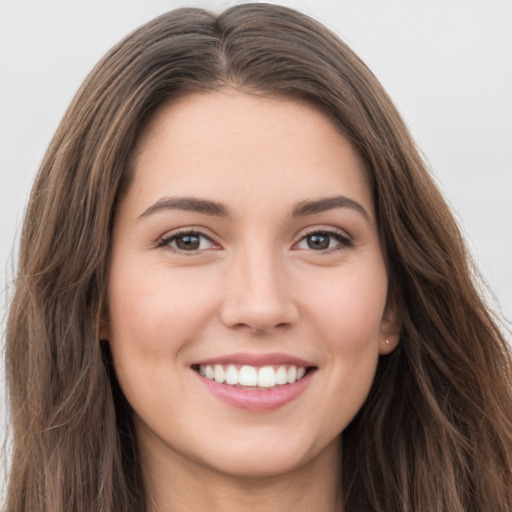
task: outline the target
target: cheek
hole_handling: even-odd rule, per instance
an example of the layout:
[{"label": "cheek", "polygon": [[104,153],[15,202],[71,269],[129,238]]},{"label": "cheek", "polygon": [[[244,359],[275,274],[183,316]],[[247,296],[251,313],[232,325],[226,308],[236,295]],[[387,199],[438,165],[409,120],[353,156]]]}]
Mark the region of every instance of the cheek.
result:
[{"label": "cheek", "polygon": [[372,266],[346,269],[322,281],[322,288],[315,297],[310,299],[308,309],[316,319],[316,323],[330,342],[333,350],[339,351],[365,354],[365,346],[370,346],[377,350],[381,328],[381,324],[386,303],[387,291],[387,278],[382,266],[378,265]]},{"label": "cheek", "polygon": [[151,269],[139,274],[133,265],[130,271],[122,274],[114,271],[111,275],[109,293],[109,303],[111,336],[118,344],[131,345],[140,352],[154,353],[160,355],[174,349],[178,350],[180,341],[188,338],[192,333],[192,329],[200,322],[205,310],[211,308],[212,295],[204,285],[198,295],[196,281],[185,273],[171,273],[166,269]]},{"label": "cheek", "polygon": [[[379,346],[381,335],[381,322],[386,300],[386,281],[379,274],[355,273],[344,277],[344,286],[338,286],[333,282],[326,287],[314,311],[316,322],[318,339],[327,352],[326,369],[325,401],[326,415],[331,415],[333,425],[341,432],[352,420],[364,403],[373,383],[379,358]],[[362,280],[361,275],[367,276]]]},{"label": "cheek", "polygon": [[[150,402],[156,411],[172,398],[168,382],[172,381],[174,389],[180,389],[181,384],[176,373],[171,371],[172,365],[178,358],[184,342],[189,336],[187,319],[185,315],[184,293],[169,293],[170,288],[162,277],[148,271],[138,274],[134,267],[124,273],[119,264],[110,275],[108,301],[109,299],[110,344],[116,375],[125,396],[136,411],[143,410]],[[160,395],[156,396],[154,389],[162,389]]]},{"label": "cheek", "polygon": [[318,345],[323,347],[326,353],[325,365],[329,371],[325,374],[328,381],[324,389],[325,395],[325,406],[328,410],[334,404],[338,404],[331,412],[337,419],[333,422],[343,430],[355,415],[365,401],[373,382],[379,357],[379,345],[381,341],[381,324],[387,298],[387,277],[383,265],[377,261],[372,264],[347,266],[342,269],[337,269],[329,279],[322,280],[319,292],[315,298],[309,301],[309,310]]}]

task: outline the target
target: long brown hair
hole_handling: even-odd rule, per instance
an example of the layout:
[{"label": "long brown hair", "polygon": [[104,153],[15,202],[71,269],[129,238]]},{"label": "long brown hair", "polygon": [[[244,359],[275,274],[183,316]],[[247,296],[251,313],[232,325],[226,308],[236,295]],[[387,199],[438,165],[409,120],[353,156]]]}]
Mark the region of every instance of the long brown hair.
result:
[{"label": "long brown hair", "polygon": [[8,318],[6,360],[12,423],[13,451],[7,502],[9,512],[65,511],[140,512],[147,509],[130,412],[112,372],[108,344],[99,342],[107,281],[111,228],[117,200],[130,183],[132,150],[147,122],[158,108],[181,95],[231,86],[252,94],[267,94],[310,102],[333,120],[365,160],[389,269],[391,300],[398,301],[404,311],[400,347],[380,360],[371,394],[355,419],[343,433],[342,488],[346,511],[408,511],[492,512],[512,510],[512,374],[509,347],[475,288],[474,273],[456,224],[425,166],[399,114],[372,73],[345,44],[320,24],[293,10],[268,4],[244,4],[229,9],[218,16],[199,9],[180,9],[159,17],[125,38],[97,65],[77,93],[51,143],[33,187],[22,234],[16,290]]}]

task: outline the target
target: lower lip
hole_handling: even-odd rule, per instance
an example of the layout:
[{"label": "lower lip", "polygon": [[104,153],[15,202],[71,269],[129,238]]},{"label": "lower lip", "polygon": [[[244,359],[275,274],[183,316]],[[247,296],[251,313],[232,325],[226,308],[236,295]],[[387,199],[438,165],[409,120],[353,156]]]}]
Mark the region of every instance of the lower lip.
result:
[{"label": "lower lip", "polygon": [[296,398],[305,390],[309,383],[314,372],[310,371],[301,379],[292,384],[285,385],[269,389],[247,389],[224,384],[220,384],[203,376],[196,372],[201,381],[213,395],[222,401],[232,406],[248,411],[253,411],[257,412],[274,410],[279,408],[290,402]]}]

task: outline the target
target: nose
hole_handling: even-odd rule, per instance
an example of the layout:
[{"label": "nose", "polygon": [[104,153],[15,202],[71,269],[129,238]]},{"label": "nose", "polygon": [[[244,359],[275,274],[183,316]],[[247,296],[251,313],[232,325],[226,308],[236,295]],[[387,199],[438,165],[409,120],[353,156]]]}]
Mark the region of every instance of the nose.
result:
[{"label": "nose", "polygon": [[299,312],[293,297],[293,285],[288,277],[283,262],[270,251],[261,251],[256,252],[246,251],[235,257],[227,270],[228,276],[226,280],[225,298],[221,311],[221,321],[230,328],[245,329],[254,333],[264,334],[269,333],[276,328],[282,328],[293,324],[299,319]]}]

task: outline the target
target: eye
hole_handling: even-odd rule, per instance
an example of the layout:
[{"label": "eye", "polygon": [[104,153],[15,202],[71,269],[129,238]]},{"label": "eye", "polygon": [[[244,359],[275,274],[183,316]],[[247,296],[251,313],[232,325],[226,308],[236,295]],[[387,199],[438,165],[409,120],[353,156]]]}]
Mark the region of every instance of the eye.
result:
[{"label": "eye", "polygon": [[346,248],[352,245],[350,239],[337,232],[323,231],[316,231],[309,233],[305,236],[296,244],[295,248],[317,251],[326,251]]},{"label": "eye", "polygon": [[217,245],[208,236],[196,231],[184,231],[169,235],[162,238],[158,245],[160,247],[165,247],[177,252],[194,252],[217,248]]}]

